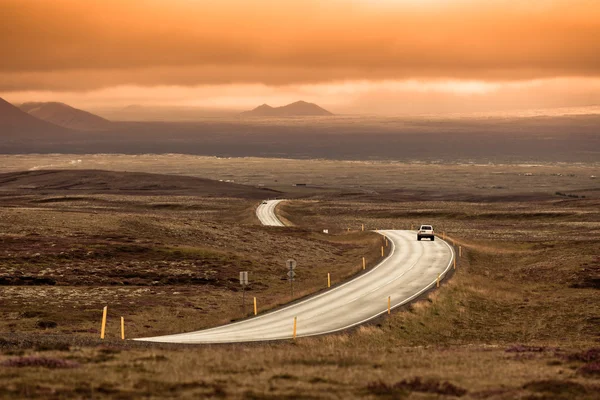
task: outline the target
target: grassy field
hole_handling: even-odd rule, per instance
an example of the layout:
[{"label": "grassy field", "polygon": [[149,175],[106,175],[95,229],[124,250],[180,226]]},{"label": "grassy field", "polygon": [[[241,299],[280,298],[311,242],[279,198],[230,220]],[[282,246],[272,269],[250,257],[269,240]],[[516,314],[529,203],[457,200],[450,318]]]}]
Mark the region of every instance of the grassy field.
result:
[{"label": "grassy field", "polygon": [[[285,261],[289,258],[297,259],[299,279],[295,284],[295,299],[326,288],[328,271],[336,283],[362,270],[363,255],[372,266],[379,258],[380,235],[368,232],[345,235],[328,235],[300,228],[269,229],[259,225],[253,212],[258,202],[252,199],[153,195],[141,195],[129,184],[140,179],[136,175],[126,187],[130,194],[120,195],[96,193],[119,191],[119,186],[99,190],[81,182],[77,194],[64,194],[74,189],[57,189],[55,182],[62,182],[63,172],[45,175],[50,194],[24,194],[23,189],[16,189],[3,195],[0,244],[0,281],[4,287],[0,294],[4,316],[0,325],[2,331],[14,332],[35,331],[50,325],[60,333],[99,336],[98,311],[106,305],[110,307],[110,335],[118,336],[119,325],[113,322],[122,316],[126,317],[129,336],[136,337],[194,330],[225,323],[249,315],[250,309],[242,310],[242,294],[238,279],[240,271],[249,271],[250,284],[245,293],[249,304],[255,296],[261,311],[290,301],[290,289],[286,277]],[[105,176],[107,184],[115,185],[114,175]],[[160,184],[160,177],[155,175],[155,186]],[[254,188],[248,188],[249,195],[254,196]]]},{"label": "grassy field", "polygon": [[[524,198],[533,194],[549,198],[560,197],[556,193],[600,197],[600,163],[542,163],[532,162],[524,164],[494,163],[477,164],[462,162],[450,164],[424,163],[403,163],[391,161],[354,161],[308,160],[265,158],[225,158],[184,155],[179,154],[161,155],[150,154],[137,156],[101,154],[84,155],[78,154],[68,155],[0,155],[0,173],[31,170],[64,169],[70,170],[97,169],[119,171],[144,172],[201,177],[216,180],[227,180],[242,184],[279,189],[292,196],[323,196],[331,193],[349,195],[373,194],[392,195],[392,200],[398,199],[398,194],[404,194],[406,199],[418,200],[427,194],[426,201],[433,198],[486,201],[490,198],[508,200],[517,195]],[[305,183],[308,187],[293,187],[299,183]]]},{"label": "grassy field", "polygon": [[[261,399],[302,398],[356,398],[591,399],[600,397],[600,189],[590,176],[598,173],[595,165],[537,166],[484,166],[394,165],[292,161],[272,174],[276,189],[290,188],[297,199],[283,204],[279,212],[296,227],[273,230],[259,226],[253,215],[257,200],[240,197],[217,198],[187,193],[180,196],[155,195],[150,192],[109,193],[98,187],[84,189],[15,187],[2,191],[0,207],[0,313],[0,398],[236,398]],[[216,325],[243,317],[237,272],[250,270],[249,297],[257,296],[261,311],[290,300],[283,262],[290,257],[298,259],[300,277],[296,288],[304,295],[324,288],[328,271],[337,282],[360,270],[360,257],[367,253],[372,266],[377,260],[380,239],[376,234],[355,232],[361,227],[406,229],[428,222],[464,248],[458,269],[452,278],[422,300],[366,326],[344,333],[289,342],[217,346],[178,346],[152,345],[118,340],[118,317],[125,316],[128,337],[171,333]],[[244,171],[240,160],[231,160],[230,179],[259,185],[270,168],[274,160],[251,160]],[[190,164],[190,175],[209,177],[208,170],[227,171],[226,163],[205,161]],[[310,165],[321,170],[320,187],[292,188],[291,182],[315,179],[308,168],[302,178],[301,169]],[[107,341],[97,340],[102,306],[109,305]],[[128,170],[146,171],[136,157]],[[482,181],[491,187],[478,189]],[[387,186],[376,184],[389,178]],[[524,175],[534,167],[535,175]],[[327,228],[333,235],[321,234]]]}]

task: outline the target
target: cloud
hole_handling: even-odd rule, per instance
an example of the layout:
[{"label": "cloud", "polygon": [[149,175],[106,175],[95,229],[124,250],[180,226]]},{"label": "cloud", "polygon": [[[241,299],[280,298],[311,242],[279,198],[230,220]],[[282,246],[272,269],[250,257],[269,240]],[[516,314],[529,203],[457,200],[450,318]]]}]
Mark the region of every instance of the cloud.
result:
[{"label": "cloud", "polygon": [[256,83],[267,85],[282,85],[367,80],[452,79],[494,81],[545,78],[565,76],[600,76],[600,4],[597,0],[541,0],[533,2],[455,0],[413,0],[374,2],[361,0],[211,1],[189,0],[106,0],[99,2],[72,0],[0,0],[0,55],[0,91],[45,90],[89,90],[120,85],[154,86],[159,85],[195,86],[205,84]]}]

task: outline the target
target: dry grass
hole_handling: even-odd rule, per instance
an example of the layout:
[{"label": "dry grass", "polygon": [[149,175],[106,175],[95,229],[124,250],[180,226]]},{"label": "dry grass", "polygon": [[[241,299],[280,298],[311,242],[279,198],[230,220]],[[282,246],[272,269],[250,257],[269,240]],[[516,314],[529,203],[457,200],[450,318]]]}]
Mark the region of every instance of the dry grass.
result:
[{"label": "dry grass", "polygon": [[[370,227],[405,227],[426,222],[447,233],[449,239],[463,246],[464,253],[458,272],[442,291],[432,294],[427,302],[410,307],[409,312],[397,314],[391,323],[404,343],[417,344],[437,343],[446,344],[531,342],[559,343],[589,345],[600,338],[600,304],[588,301],[597,292],[597,256],[600,252],[600,213],[596,202],[580,200],[578,206],[560,201],[528,203],[530,208],[522,211],[524,203],[500,203],[486,204],[483,218],[480,204],[445,202],[422,202],[385,203],[355,202],[351,206],[359,211],[360,219],[351,214],[343,214],[344,205],[334,201],[308,202],[295,202],[283,206],[289,215],[301,215],[302,224],[346,226],[357,226],[361,222]],[[559,221],[552,223],[547,222],[547,214],[563,214]],[[429,216],[418,221],[413,215],[415,209]],[[534,209],[538,217],[526,217]],[[581,222],[580,215],[585,215],[585,222]],[[458,213],[464,215],[459,219],[455,218]],[[312,208],[319,209],[319,213],[313,212]]]},{"label": "dry grass", "polygon": [[[286,280],[285,259],[294,258],[298,261],[298,278],[295,284],[295,299],[326,288],[328,271],[334,284],[360,271],[362,256],[366,256],[371,267],[379,258],[379,236],[371,233],[358,233],[343,236],[325,235],[299,228],[286,228],[276,231],[259,226],[253,214],[257,201],[244,199],[179,196],[94,194],[59,196],[53,193],[39,194],[25,189],[24,194],[13,191],[0,199],[0,266],[0,299],[3,304],[0,331],[9,332],[45,331],[98,336],[100,312],[105,305],[110,306],[108,335],[118,336],[118,318],[126,317],[128,337],[146,336],[195,330],[229,322],[249,314],[252,297],[257,297],[260,312],[290,301],[289,285]],[[250,284],[246,291],[246,311],[242,310],[242,295],[238,277],[242,270],[249,271]]]},{"label": "dry grass", "polygon": [[[0,260],[7,277],[17,277],[17,271],[62,282],[66,286],[3,286],[0,331],[0,364],[24,356],[76,362],[78,367],[66,370],[35,367],[0,367],[0,398],[270,398],[452,398],[448,388],[467,390],[462,399],[596,399],[600,394],[597,353],[600,341],[600,304],[596,301],[600,247],[600,209],[596,198],[515,197],[498,201],[456,201],[453,190],[445,200],[409,199],[403,194],[347,196],[343,189],[338,198],[327,194],[283,204],[279,212],[298,226],[275,231],[257,226],[253,216],[254,202],[186,197],[96,195],[58,202],[39,195],[3,196]],[[381,238],[356,232],[364,222],[367,229],[404,228],[428,222],[463,246],[464,255],[451,279],[424,299],[371,324],[344,333],[289,342],[217,346],[169,346],[118,341],[118,315],[127,317],[128,335],[143,335],[201,328],[241,317],[237,272],[243,268],[251,271],[250,296],[258,295],[260,308],[284,303],[290,286],[283,279],[283,262],[290,256],[298,259],[301,277],[296,289],[305,294],[324,286],[332,264],[340,267],[333,275],[336,282],[360,269],[360,257],[368,248],[371,266],[377,258]],[[149,272],[159,270],[164,278],[212,276],[210,283],[153,284]],[[141,285],[104,285],[110,270],[133,272]],[[110,304],[108,340],[101,344],[97,337],[101,306]],[[42,321],[57,321],[58,327],[39,328]],[[539,172],[548,175],[545,185],[555,178],[540,166]],[[326,227],[333,235],[319,233]],[[252,273],[261,275],[255,282]]]},{"label": "dry grass", "polygon": [[[81,365],[68,371],[28,368],[0,368],[0,376],[10,383],[4,387],[3,397],[20,397],[27,393],[32,398],[45,398],[51,392],[55,398],[79,398],[83,390],[87,397],[104,398],[171,398],[217,397],[240,398],[384,398],[399,389],[409,395],[435,398],[453,387],[466,392],[464,398],[519,398],[547,392],[576,390],[577,398],[595,399],[599,392],[598,380],[581,373],[583,362],[567,360],[567,351],[548,348],[539,351],[514,353],[501,346],[448,346],[406,347],[394,345],[387,340],[375,341],[370,337],[341,335],[299,340],[295,343],[256,345],[208,346],[193,347],[193,352],[183,348],[123,348],[118,345],[76,347],[68,352],[54,351],[36,352],[47,358],[66,359]],[[15,359],[14,355],[1,357],[8,360]],[[34,350],[23,350],[28,354]]]}]

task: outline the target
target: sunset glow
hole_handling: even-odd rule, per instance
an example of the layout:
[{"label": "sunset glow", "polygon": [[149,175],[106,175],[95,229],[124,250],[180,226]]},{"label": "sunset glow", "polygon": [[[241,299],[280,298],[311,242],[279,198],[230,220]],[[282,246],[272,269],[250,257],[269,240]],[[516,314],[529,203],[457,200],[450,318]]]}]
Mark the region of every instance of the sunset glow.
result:
[{"label": "sunset glow", "polygon": [[[279,103],[300,98],[319,102],[343,112],[402,113],[424,107],[405,105],[416,93],[419,101],[431,104],[431,112],[449,111],[445,104],[457,96],[473,96],[479,98],[451,108],[456,111],[511,108],[506,96],[515,96],[515,108],[599,105],[600,51],[600,2],[587,0],[545,0],[518,3],[506,0],[474,1],[421,0],[347,1],[290,0],[285,2],[228,0],[217,2],[183,0],[173,1],[111,0],[88,2],[72,0],[1,0],[0,47],[4,59],[0,66],[0,95],[14,102],[43,99],[69,102],[82,107],[124,106],[131,104],[177,105],[182,104],[240,109],[267,102]],[[559,88],[564,91],[561,99],[549,99]],[[536,93],[527,93],[532,86]]]}]

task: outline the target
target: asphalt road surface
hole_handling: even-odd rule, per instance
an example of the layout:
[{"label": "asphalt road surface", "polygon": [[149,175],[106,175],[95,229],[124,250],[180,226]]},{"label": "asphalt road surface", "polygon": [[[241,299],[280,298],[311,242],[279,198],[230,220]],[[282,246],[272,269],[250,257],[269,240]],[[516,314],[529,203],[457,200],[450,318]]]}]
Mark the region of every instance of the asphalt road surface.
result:
[{"label": "asphalt road surface", "polygon": [[[378,232],[388,237],[391,248],[388,256],[379,264],[368,272],[325,292],[274,311],[231,324],[200,331],[139,339],[145,341],[179,343],[223,343],[246,342],[291,339],[293,334],[293,320],[297,317],[297,337],[320,335],[343,330],[363,323],[388,312],[388,296],[390,296],[392,309],[408,303],[436,285],[438,274],[442,277],[450,270],[453,262],[454,252],[446,242],[438,238],[434,241],[425,240],[417,241],[415,231],[384,230]],[[264,213],[271,214],[268,218],[258,216],[262,220],[273,224],[274,208],[279,201],[272,201],[257,208],[257,215]],[[298,264],[297,271],[300,277],[303,266]]]},{"label": "asphalt road surface", "polygon": [[276,206],[283,200],[265,200],[257,209],[256,214],[262,224],[266,226],[286,226],[276,217],[275,210]]}]

